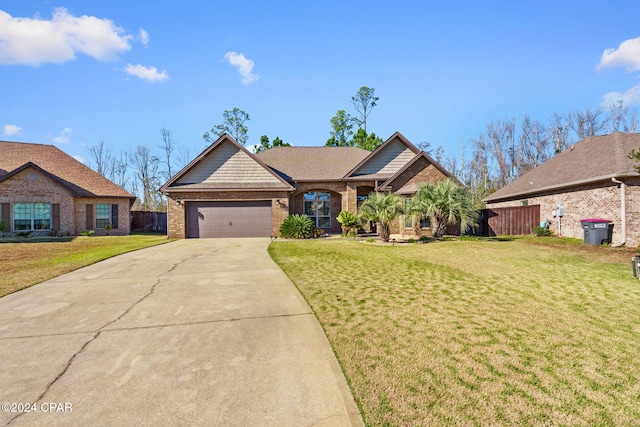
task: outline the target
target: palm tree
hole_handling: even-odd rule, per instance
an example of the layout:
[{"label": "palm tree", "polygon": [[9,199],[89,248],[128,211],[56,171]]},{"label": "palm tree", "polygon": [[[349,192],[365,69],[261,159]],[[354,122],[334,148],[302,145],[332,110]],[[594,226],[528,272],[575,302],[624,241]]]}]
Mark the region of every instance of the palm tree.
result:
[{"label": "palm tree", "polygon": [[472,197],[468,190],[464,187],[459,186],[456,182],[450,179],[447,179],[436,184],[432,183],[428,183],[421,185],[413,197],[411,206],[414,212],[430,217],[433,231],[433,235],[437,237],[443,235],[447,224],[454,224],[459,223],[462,231],[470,227],[477,228],[478,224],[478,213],[474,207]]},{"label": "palm tree", "polygon": [[390,234],[390,222],[399,216],[404,213],[404,201],[402,197],[398,195],[390,193],[383,193],[371,192],[362,204],[360,208],[360,214],[364,219],[378,223],[378,233],[384,242],[388,242]]}]

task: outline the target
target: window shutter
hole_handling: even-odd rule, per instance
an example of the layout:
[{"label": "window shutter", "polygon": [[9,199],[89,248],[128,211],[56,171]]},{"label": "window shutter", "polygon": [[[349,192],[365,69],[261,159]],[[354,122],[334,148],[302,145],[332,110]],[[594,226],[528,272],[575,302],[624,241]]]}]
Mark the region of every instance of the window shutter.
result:
[{"label": "window shutter", "polygon": [[112,229],[118,229],[118,204],[112,204],[111,209],[111,223]]},{"label": "window shutter", "polygon": [[52,226],[52,230],[56,231],[60,231],[60,205],[56,203],[57,204],[51,204]]},{"label": "window shutter", "polygon": [[10,204],[8,203],[4,203],[0,204],[0,221],[5,222],[8,226],[10,223]]},{"label": "window shutter", "polygon": [[91,204],[86,204],[86,230],[93,230],[95,227],[94,220],[94,216],[93,205]]}]

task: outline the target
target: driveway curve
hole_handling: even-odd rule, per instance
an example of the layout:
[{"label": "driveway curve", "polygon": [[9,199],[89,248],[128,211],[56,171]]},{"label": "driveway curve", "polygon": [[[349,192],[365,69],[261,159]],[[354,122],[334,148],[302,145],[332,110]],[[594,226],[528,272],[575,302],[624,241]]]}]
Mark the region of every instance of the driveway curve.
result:
[{"label": "driveway curve", "polygon": [[322,328],[299,292],[267,254],[268,239],[197,239],[182,240],[121,255],[48,281],[0,299],[0,425],[208,425],[231,426],[344,426],[363,425],[358,410]]}]

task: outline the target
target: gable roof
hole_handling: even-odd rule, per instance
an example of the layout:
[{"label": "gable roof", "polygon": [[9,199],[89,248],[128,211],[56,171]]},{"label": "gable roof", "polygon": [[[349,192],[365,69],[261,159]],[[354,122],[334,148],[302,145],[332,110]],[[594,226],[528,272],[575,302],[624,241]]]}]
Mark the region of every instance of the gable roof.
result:
[{"label": "gable roof", "polygon": [[[446,177],[451,178],[458,182],[458,180],[449,172],[431,157],[430,155],[423,151],[421,151],[408,162],[392,176],[379,186],[380,190],[385,191],[390,190],[392,183],[400,177],[405,172],[418,161],[421,159],[425,160],[439,171]],[[412,194],[417,191],[419,184],[409,184],[401,188],[397,193],[400,194]]]},{"label": "gable roof", "polygon": [[50,145],[16,142],[0,141],[0,180],[8,179],[7,175],[14,176],[18,169],[23,170],[28,167],[37,167],[40,171],[64,186],[76,197],[106,197],[135,199],[133,195],[54,146]]},{"label": "gable roof", "polygon": [[348,180],[359,179],[388,179],[396,173],[416,156],[421,151],[412,144],[400,133],[396,132],[380,146],[344,175],[344,179]]},{"label": "gable roof", "polygon": [[227,133],[220,137],[159,189],[164,192],[179,191],[223,191],[274,190],[281,191],[292,190],[293,187],[240,144]]},{"label": "gable roof", "polygon": [[485,198],[486,202],[517,198],[536,193],[603,181],[608,181],[612,178],[633,177],[640,175],[634,168],[635,160],[629,159],[628,155],[633,149],[638,150],[640,146],[640,134],[616,132],[609,135],[588,137],[562,152]]},{"label": "gable roof", "polygon": [[257,157],[288,181],[324,181],[339,180],[344,176],[357,164],[370,155],[369,151],[356,147],[323,147],[276,147],[258,153]]}]

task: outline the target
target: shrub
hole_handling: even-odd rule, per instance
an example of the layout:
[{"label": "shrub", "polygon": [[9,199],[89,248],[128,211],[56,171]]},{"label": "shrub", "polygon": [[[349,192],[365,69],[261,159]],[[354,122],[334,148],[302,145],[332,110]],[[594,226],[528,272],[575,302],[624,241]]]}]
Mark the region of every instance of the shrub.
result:
[{"label": "shrub", "polygon": [[9,224],[6,222],[0,221],[0,233],[2,236],[3,239],[5,236],[10,230]]},{"label": "shrub", "polygon": [[295,214],[287,217],[283,222],[280,228],[280,235],[285,238],[292,238],[301,239],[310,237],[314,233],[315,227],[314,222],[306,215],[299,215]]},{"label": "shrub", "polygon": [[415,239],[411,238],[410,237],[407,241],[407,243],[415,243],[416,241]]},{"label": "shrub", "polygon": [[81,234],[79,235],[84,236],[92,236],[96,233],[95,232],[94,230],[85,230],[79,233]]},{"label": "shrub", "polygon": [[348,211],[341,211],[337,217],[337,221],[342,225],[343,229],[343,234],[350,236],[352,229],[356,229],[361,226],[361,220],[359,216],[352,212]]},{"label": "shrub", "polygon": [[367,238],[366,238],[365,242],[370,243],[371,243],[375,242],[375,239],[371,237]]},{"label": "shrub", "polygon": [[540,237],[551,236],[551,230],[547,229],[549,228],[537,226],[534,230],[534,234],[536,237]]}]

